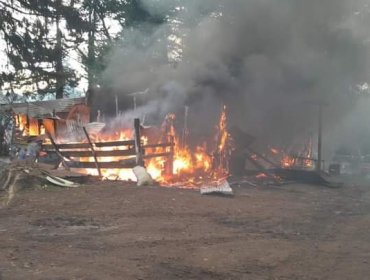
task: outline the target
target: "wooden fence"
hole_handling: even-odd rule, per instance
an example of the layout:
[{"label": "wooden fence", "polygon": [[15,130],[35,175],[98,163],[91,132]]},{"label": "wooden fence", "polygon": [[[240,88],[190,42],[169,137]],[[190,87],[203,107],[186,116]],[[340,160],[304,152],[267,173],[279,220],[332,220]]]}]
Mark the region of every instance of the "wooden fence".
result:
[{"label": "wooden fence", "polygon": [[[125,141],[99,142],[92,142],[86,128],[83,129],[86,139],[86,141],[82,143],[58,144],[48,132],[47,134],[52,144],[47,145],[43,145],[43,150],[47,152],[49,151],[56,152],[60,159],[57,165],[61,163],[67,168],[90,169],[97,169],[100,177],[101,175],[101,169],[118,169],[133,168],[136,166],[144,166],[146,159],[166,157],[166,173],[172,173],[173,160],[174,154],[174,142],[143,145],[141,138],[141,129],[139,119],[134,119],[134,139]],[[157,148],[164,152],[153,152],[153,150],[158,150]],[[86,161],[86,158],[92,158],[94,161]]]}]

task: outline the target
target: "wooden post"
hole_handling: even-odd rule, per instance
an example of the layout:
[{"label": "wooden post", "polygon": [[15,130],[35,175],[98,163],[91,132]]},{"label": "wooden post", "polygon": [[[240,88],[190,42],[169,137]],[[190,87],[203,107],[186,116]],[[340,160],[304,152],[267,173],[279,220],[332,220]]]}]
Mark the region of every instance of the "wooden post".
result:
[{"label": "wooden post", "polygon": [[174,138],[173,136],[169,136],[169,141],[171,145],[170,146],[170,153],[165,164],[165,170],[164,170],[166,175],[169,176],[173,176],[173,171],[174,153]]},{"label": "wooden post", "polygon": [[102,177],[102,175],[99,164],[97,158],[95,150],[88,133],[85,127],[83,127],[83,130],[90,146],[91,152],[94,159],[99,176],[100,177]]},{"label": "wooden post", "polygon": [[116,117],[118,117],[119,113],[119,107],[118,100],[118,96],[116,93],[115,98],[115,103],[116,113]]},{"label": "wooden post", "polygon": [[323,124],[322,113],[323,113],[322,111],[323,109],[321,103],[319,106],[319,111],[318,128],[318,154],[317,171],[320,172],[321,172],[322,168],[322,133],[323,127],[322,122]]},{"label": "wooden post", "polygon": [[143,158],[142,153],[143,155],[142,150],[143,150],[141,144],[141,130],[140,119],[135,118],[134,120],[135,142],[136,161],[136,164],[139,166],[144,166]]}]

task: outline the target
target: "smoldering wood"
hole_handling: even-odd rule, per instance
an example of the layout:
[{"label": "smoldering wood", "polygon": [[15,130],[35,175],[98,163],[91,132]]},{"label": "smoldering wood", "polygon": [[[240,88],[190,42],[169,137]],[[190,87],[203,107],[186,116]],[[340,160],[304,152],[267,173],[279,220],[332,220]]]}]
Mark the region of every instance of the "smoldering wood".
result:
[{"label": "smoldering wood", "polygon": [[246,149],[248,152],[256,155],[260,158],[266,162],[270,164],[275,168],[280,168],[280,165],[274,162],[266,157],[260,153],[255,151],[250,148],[246,148]]},{"label": "smoldering wood", "polygon": [[335,179],[330,177],[331,176],[326,176],[321,172],[313,171],[309,170],[289,169],[279,168],[281,169],[275,169],[274,172],[276,175],[282,178],[287,181],[300,182],[298,183],[308,184],[319,185],[331,187],[340,187],[344,185],[340,183],[335,181]]},{"label": "smoldering wood", "polygon": [[247,153],[248,159],[260,172],[264,174],[268,177],[273,181],[276,183],[278,183],[278,182],[275,176],[270,172],[262,165],[256,160],[253,158],[253,154],[251,153],[247,150],[245,150],[246,155]]}]

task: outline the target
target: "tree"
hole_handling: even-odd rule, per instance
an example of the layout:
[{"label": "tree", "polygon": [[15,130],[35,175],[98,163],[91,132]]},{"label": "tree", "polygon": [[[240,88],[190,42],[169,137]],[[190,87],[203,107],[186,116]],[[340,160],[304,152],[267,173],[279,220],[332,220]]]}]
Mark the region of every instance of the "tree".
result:
[{"label": "tree", "polygon": [[92,100],[96,87],[102,86],[101,73],[107,68],[107,59],[112,49],[121,46],[121,41],[124,36],[123,29],[130,27],[136,27],[143,24],[160,24],[164,22],[164,19],[153,16],[143,7],[140,0],[129,0],[125,1],[119,0],[86,0],[82,2],[83,17],[89,24],[88,30],[85,30],[87,34],[87,46],[83,49],[79,49],[81,60],[85,70],[88,83],[88,100]]},{"label": "tree", "polygon": [[78,11],[75,6],[75,1],[71,1],[68,5],[61,0],[48,1],[44,0],[23,0],[19,1],[5,0],[1,0],[0,5],[1,9],[4,16],[0,22],[0,30],[6,44],[6,52],[8,59],[8,72],[1,75],[1,82],[3,87],[5,86],[7,90],[13,91],[17,88],[27,95],[33,94],[35,92],[40,95],[44,95],[47,93],[55,93],[57,98],[62,98],[64,94],[66,85],[72,87],[76,86],[78,80],[75,71],[69,68],[64,65],[65,57],[68,50],[75,47],[81,40],[81,36],[75,36],[81,33],[85,25],[84,21],[80,17]]},{"label": "tree", "polygon": [[[6,0],[0,0],[0,35],[6,44],[7,66],[8,70],[0,73],[0,85],[5,91],[16,92],[21,92],[28,96],[34,94],[42,96],[48,93],[53,93],[58,98],[62,98],[66,93],[66,89],[76,87],[81,77],[87,80],[89,93],[103,83],[100,78],[107,65],[107,58],[113,48],[119,45],[124,34],[123,29],[130,27],[157,26],[167,21],[165,17],[151,14],[140,0]],[[85,73],[79,73],[67,65],[71,54],[78,59],[79,67],[83,68]]]}]

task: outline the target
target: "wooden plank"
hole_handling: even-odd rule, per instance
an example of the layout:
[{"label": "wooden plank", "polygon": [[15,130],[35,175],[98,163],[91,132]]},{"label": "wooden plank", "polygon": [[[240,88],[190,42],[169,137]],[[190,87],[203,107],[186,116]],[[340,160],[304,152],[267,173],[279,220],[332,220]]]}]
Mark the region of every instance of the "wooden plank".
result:
[{"label": "wooden plank", "polygon": [[[99,167],[102,169],[126,169],[133,168],[136,166],[136,162],[126,162],[128,163],[120,162],[99,162]],[[95,162],[66,162],[69,168],[94,169],[96,169],[96,165]]]},{"label": "wooden plank", "polygon": [[[134,140],[130,140],[128,141],[122,141],[104,142],[100,142],[94,143],[95,147],[100,148],[105,147],[109,147],[128,146],[132,146],[136,145]],[[82,149],[89,149],[90,147],[89,143],[75,143],[71,144],[56,144],[59,150],[63,150]],[[43,149],[48,150],[54,150],[54,146],[52,145],[42,145]]]},{"label": "wooden plank", "polygon": [[264,174],[268,177],[274,182],[277,184],[279,183],[278,179],[268,170],[256,160],[254,158],[252,153],[251,153],[247,150],[245,150],[245,154],[246,153],[248,157],[247,158],[260,172]]},{"label": "wooden plank", "polygon": [[174,144],[170,146],[170,154],[167,158],[166,165],[167,169],[166,171],[167,175],[172,176],[173,174],[174,157],[175,149],[174,151],[175,145],[175,143],[174,136],[170,136],[170,143]]},{"label": "wooden plank", "polygon": [[[131,156],[136,155],[135,151],[134,149],[131,149],[127,150],[119,150],[103,151],[99,151],[95,150],[96,155],[98,158],[103,157],[114,157],[127,156]],[[65,157],[91,157],[91,151],[85,150],[87,151],[60,151],[61,154]]]},{"label": "wooden plank", "polygon": [[[56,144],[59,150],[64,149],[89,149],[90,147],[91,146],[87,143],[75,143],[71,144]],[[54,148],[54,146],[50,145],[43,145],[42,147],[46,150],[53,150]]]},{"label": "wooden plank", "polygon": [[125,146],[133,146],[135,145],[135,141],[133,140],[128,140],[126,141],[120,141],[104,142],[100,142],[94,143],[95,145],[95,147],[108,147]]},{"label": "wooden plank", "polygon": [[254,154],[261,158],[266,162],[270,164],[275,168],[280,168],[280,165],[279,165],[266,157],[260,153],[259,153],[255,151],[250,148],[246,148],[246,149],[250,154]]}]

